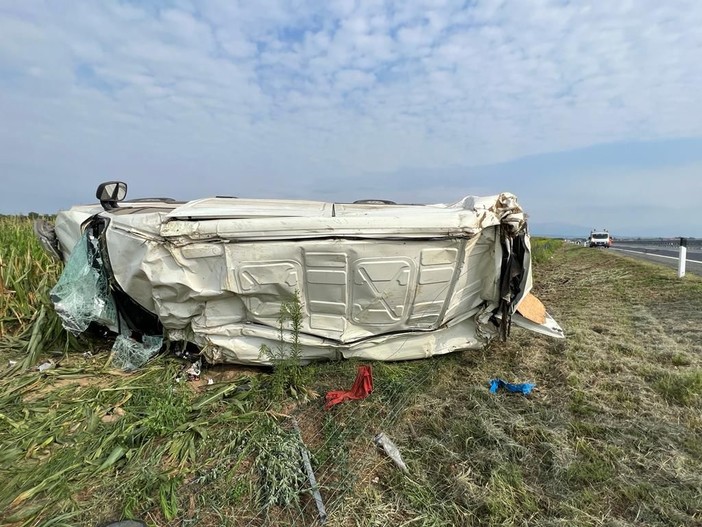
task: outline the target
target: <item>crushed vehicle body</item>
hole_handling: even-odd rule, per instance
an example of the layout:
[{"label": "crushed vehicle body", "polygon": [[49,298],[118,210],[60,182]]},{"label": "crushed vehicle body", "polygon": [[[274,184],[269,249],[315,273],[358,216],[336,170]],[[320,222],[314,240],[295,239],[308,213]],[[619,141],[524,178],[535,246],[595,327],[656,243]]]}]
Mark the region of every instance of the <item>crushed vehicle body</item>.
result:
[{"label": "crushed vehicle body", "polygon": [[193,343],[210,363],[271,364],[271,359],[260,352],[263,345],[272,349],[293,337],[291,329],[279,321],[282,305],[297,297],[302,315],[298,332],[300,357],[305,362],[343,357],[376,360],[408,360],[485,346],[490,339],[508,334],[510,323],[562,339],[562,330],[530,293],[532,280],[529,237],[524,214],[513,195],[506,193],[489,197],[467,197],[453,204],[405,205],[375,200],[352,203],[250,199],[220,197],[181,202],[160,198],[125,201],[126,184],[109,181],[98,188],[99,205],[78,206],[58,213],[51,236],[44,227],[43,243],[62,256],[68,273],[73,258],[88,262],[95,284],[78,299],[85,304],[94,290],[93,309],[83,310],[77,318],[69,278],[52,290],[52,299],[67,329],[80,333],[92,321],[130,338],[163,337],[166,341]]}]

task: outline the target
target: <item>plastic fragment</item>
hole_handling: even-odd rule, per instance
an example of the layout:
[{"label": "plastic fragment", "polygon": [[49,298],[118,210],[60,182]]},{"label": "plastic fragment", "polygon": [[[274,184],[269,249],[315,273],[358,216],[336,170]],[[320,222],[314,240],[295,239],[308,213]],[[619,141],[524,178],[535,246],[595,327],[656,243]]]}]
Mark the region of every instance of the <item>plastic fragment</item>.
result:
[{"label": "plastic fragment", "polygon": [[398,447],[382,432],[375,436],[374,441],[376,445],[384,450],[385,452],[400,469],[406,473],[409,472],[407,467],[402,459]]},{"label": "plastic fragment", "polygon": [[49,360],[36,367],[38,371],[41,372],[49,370],[54,369],[56,365],[53,361]]},{"label": "plastic fragment", "polygon": [[198,380],[200,376],[201,372],[201,360],[199,359],[192,363],[185,371],[188,380],[191,381]]},{"label": "plastic fragment", "polygon": [[214,380],[212,378],[208,378],[207,383],[207,385],[212,385],[214,384]]},{"label": "plastic fragment", "polygon": [[17,361],[13,360],[9,360],[8,362],[8,366],[10,367],[14,367],[17,363]]},{"label": "plastic fragment", "polygon": [[497,378],[490,381],[490,393],[497,393],[498,389],[501,388],[505,389],[509,392],[514,393],[521,393],[525,395],[530,394],[536,385],[532,383],[525,383],[517,384],[509,383],[501,379]]}]

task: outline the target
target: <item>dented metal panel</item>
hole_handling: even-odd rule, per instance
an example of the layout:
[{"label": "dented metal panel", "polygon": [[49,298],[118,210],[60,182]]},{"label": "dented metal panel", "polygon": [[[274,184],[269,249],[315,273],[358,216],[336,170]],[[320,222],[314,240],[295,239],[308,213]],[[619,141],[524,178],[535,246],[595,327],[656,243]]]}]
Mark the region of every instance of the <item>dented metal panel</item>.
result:
[{"label": "dented metal panel", "polygon": [[[458,350],[479,348],[498,333],[502,318],[510,316],[531,287],[531,265],[523,212],[511,194],[483,198],[469,197],[451,205],[381,205],[215,198],[162,208],[132,206],[130,211],[80,207],[58,214],[57,233],[63,247],[80,234],[80,225],[88,220],[99,233],[113,287],[146,313],[155,315],[167,339],[189,341],[199,346],[210,362],[269,363],[260,353],[261,345],[275,346],[280,334],[279,319],[282,304],[297,295],[303,314],[300,339],[304,361],[341,357],[386,360],[416,359]],[[548,317],[549,333],[563,336],[555,322]],[[507,266],[516,274],[504,279]]]}]

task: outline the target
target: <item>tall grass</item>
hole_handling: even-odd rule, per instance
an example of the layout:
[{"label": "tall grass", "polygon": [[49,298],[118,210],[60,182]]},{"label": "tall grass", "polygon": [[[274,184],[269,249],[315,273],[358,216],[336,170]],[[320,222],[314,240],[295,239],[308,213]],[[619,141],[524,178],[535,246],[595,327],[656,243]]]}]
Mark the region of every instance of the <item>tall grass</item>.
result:
[{"label": "tall grass", "polygon": [[531,256],[534,263],[540,264],[545,262],[551,258],[559,248],[563,246],[563,241],[559,239],[545,238],[531,238]]},{"label": "tall grass", "polygon": [[48,294],[51,287],[55,284],[62,269],[62,264],[54,260],[44,251],[33,233],[32,220],[26,217],[2,216],[0,220],[0,351],[27,352],[26,366],[35,361],[38,353],[45,351],[58,351],[67,348],[71,342],[75,342],[62,328],[59,319],[52,309]]},{"label": "tall grass", "polygon": [[242,442],[249,439],[257,413],[249,412],[248,390],[236,390],[239,384],[213,384],[196,393],[184,382],[178,382],[180,365],[175,359],[153,363],[131,376],[103,370],[104,354],[88,359],[74,354],[64,362],[73,364],[41,374],[29,371],[0,379],[0,422],[0,481],[0,517],[11,524],[32,525],[66,513],[74,515],[75,525],[94,525],[100,520],[124,516],[132,517],[150,509],[159,516],[159,524],[168,524],[181,514],[183,499],[177,495],[185,481],[198,488],[197,480],[212,468],[220,467],[221,484],[231,483],[230,465],[249,454]]}]

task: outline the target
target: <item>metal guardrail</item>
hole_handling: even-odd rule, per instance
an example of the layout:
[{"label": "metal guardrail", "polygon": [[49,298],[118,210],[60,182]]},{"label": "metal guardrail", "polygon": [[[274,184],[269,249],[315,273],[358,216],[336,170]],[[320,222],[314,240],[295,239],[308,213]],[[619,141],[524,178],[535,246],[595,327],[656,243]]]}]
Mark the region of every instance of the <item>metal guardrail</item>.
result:
[{"label": "metal guardrail", "polygon": [[677,248],[681,246],[682,241],[684,241],[686,247],[693,250],[702,249],[702,239],[696,238],[615,238],[614,242],[614,246],[628,246],[649,247],[672,248]]},{"label": "metal guardrail", "polygon": [[641,252],[648,253],[650,249],[651,254],[656,254],[656,249],[659,254],[663,250],[666,252],[673,252],[677,247],[678,257],[678,277],[681,278],[685,277],[687,258],[687,252],[689,248],[695,251],[702,248],[702,239],[679,237],[681,238],[650,238],[622,239],[616,240],[616,245],[633,248],[635,252]]}]

